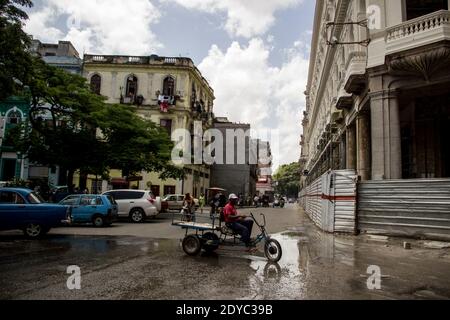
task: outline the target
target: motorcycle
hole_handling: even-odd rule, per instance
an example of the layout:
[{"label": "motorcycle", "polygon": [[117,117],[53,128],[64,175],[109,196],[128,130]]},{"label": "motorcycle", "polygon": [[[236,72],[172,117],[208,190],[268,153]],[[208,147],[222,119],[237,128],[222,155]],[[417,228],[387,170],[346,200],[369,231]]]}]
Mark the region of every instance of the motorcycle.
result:
[{"label": "motorcycle", "polygon": [[285,204],[285,200],[283,199],[281,199],[280,202],[280,208],[284,208]]}]

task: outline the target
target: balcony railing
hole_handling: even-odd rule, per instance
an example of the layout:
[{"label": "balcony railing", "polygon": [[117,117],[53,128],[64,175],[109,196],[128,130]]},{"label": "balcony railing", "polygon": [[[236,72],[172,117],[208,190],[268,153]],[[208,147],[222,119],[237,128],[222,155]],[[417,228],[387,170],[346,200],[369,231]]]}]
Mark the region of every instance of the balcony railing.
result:
[{"label": "balcony railing", "polygon": [[398,52],[414,48],[444,40],[450,40],[450,11],[446,10],[441,10],[430,14],[419,17],[415,19],[409,20],[399,25],[387,29],[386,41],[387,45],[387,54]]}]

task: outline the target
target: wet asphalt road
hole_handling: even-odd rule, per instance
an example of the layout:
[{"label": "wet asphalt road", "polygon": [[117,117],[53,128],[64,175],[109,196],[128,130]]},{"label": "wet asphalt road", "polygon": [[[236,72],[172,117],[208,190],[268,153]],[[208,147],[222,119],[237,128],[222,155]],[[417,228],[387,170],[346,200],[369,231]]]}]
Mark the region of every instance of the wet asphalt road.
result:
[{"label": "wet asphalt road", "polygon": [[[281,261],[277,264],[268,263],[261,251],[250,256],[237,248],[220,249],[216,254],[208,256],[187,257],[181,249],[180,242],[183,232],[171,225],[170,215],[164,215],[153,221],[138,225],[122,221],[111,228],[95,229],[89,226],[54,229],[45,239],[37,241],[24,240],[20,232],[0,232],[0,299],[341,299],[450,299],[450,249],[424,249],[420,241],[414,241],[412,250],[403,250],[402,239],[391,239],[387,241],[375,241],[367,236],[335,236],[319,232],[296,206],[291,205],[284,209],[257,209],[267,215],[268,228],[281,243],[284,252]],[[81,290],[67,290],[66,283],[68,276],[66,270],[69,265],[78,265],[81,269]],[[369,290],[366,283],[369,276],[366,269],[371,265],[378,265],[382,271],[381,290]]]}]

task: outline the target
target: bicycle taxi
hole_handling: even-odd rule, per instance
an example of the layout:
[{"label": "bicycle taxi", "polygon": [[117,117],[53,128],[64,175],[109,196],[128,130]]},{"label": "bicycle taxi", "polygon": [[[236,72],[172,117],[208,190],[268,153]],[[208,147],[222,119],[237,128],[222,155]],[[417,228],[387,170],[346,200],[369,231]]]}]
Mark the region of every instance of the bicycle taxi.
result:
[{"label": "bicycle taxi", "polygon": [[[219,209],[215,214],[197,215],[194,213],[189,214],[187,210],[182,210],[181,213],[174,213],[172,219],[172,225],[186,230],[185,236],[182,242],[182,248],[187,255],[194,256],[199,254],[203,250],[209,254],[224,246],[233,247],[241,247],[245,250],[245,244],[241,242],[240,235],[235,233],[225,225],[223,214],[223,210]],[[277,262],[281,259],[282,253],[282,249],[280,243],[275,239],[271,238],[266,229],[266,219],[264,214],[261,215],[264,221],[260,224],[251,212],[249,217],[251,217],[260,230],[259,234],[254,238],[252,242],[255,246],[262,242],[264,246],[264,253],[267,259],[272,262]]]}]

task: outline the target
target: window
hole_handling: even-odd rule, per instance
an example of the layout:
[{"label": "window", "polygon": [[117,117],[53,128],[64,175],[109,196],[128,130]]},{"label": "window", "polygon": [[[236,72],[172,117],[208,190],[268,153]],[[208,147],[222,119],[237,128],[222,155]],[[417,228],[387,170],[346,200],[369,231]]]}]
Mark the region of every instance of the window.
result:
[{"label": "window", "polygon": [[80,201],[80,205],[83,206],[89,206],[96,205],[96,198],[98,197],[92,196],[82,196]]},{"label": "window", "polygon": [[124,191],[119,193],[121,193],[119,200],[120,199],[133,200],[137,199],[141,199],[144,195],[146,193],[142,192]]},{"label": "window", "polygon": [[406,2],[406,6],[407,20],[410,20],[430,13],[441,10],[448,10],[448,0],[408,0],[404,2]]},{"label": "window", "polygon": [[66,205],[74,205],[78,204],[79,197],[77,196],[72,196],[65,198],[61,203],[61,204]]},{"label": "window", "polygon": [[178,196],[177,199],[177,201],[181,201],[179,202],[184,201],[184,196]]},{"label": "window", "polygon": [[0,203],[5,204],[25,204],[25,202],[23,198],[18,193],[14,192],[9,192],[5,191],[0,193]]},{"label": "window", "polygon": [[134,76],[130,76],[127,78],[126,87],[126,97],[130,97],[133,98],[136,96],[137,92],[138,81],[136,77]]},{"label": "window", "polygon": [[164,194],[174,194],[176,190],[176,187],[174,186],[164,186]]},{"label": "window", "polygon": [[192,86],[192,90],[191,88],[192,93],[191,98],[191,108],[194,109],[195,109],[195,104],[197,99],[196,94],[195,84],[193,82]]},{"label": "window", "polygon": [[14,110],[9,112],[7,118],[7,122],[11,124],[19,124],[21,120],[21,114],[18,110]]},{"label": "window", "polygon": [[160,126],[166,130],[169,136],[170,137],[172,133],[172,120],[165,119],[161,119],[160,122]]},{"label": "window", "polygon": [[156,196],[160,196],[160,186],[158,185],[153,185],[152,184],[151,189],[152,194]]},{"label": "window", "polygon": [[91,79],[90,83],[92,92],[96,94],[100,95],[101,89],[101,76],[97,74],[96,74],[92,76]]},{"label": "window", "polygon": [[34,204],[44,203],[45,201],[40,195],[34,192],[30,192],[32,193],[28,194],[27,199],[29,203]]},{"label": "window", "polygon": [[169,76],[165,78],[163,82],[163,95],[166,96],[174,96],[175,88],[175,81],[173,77],[172,77]]}]

